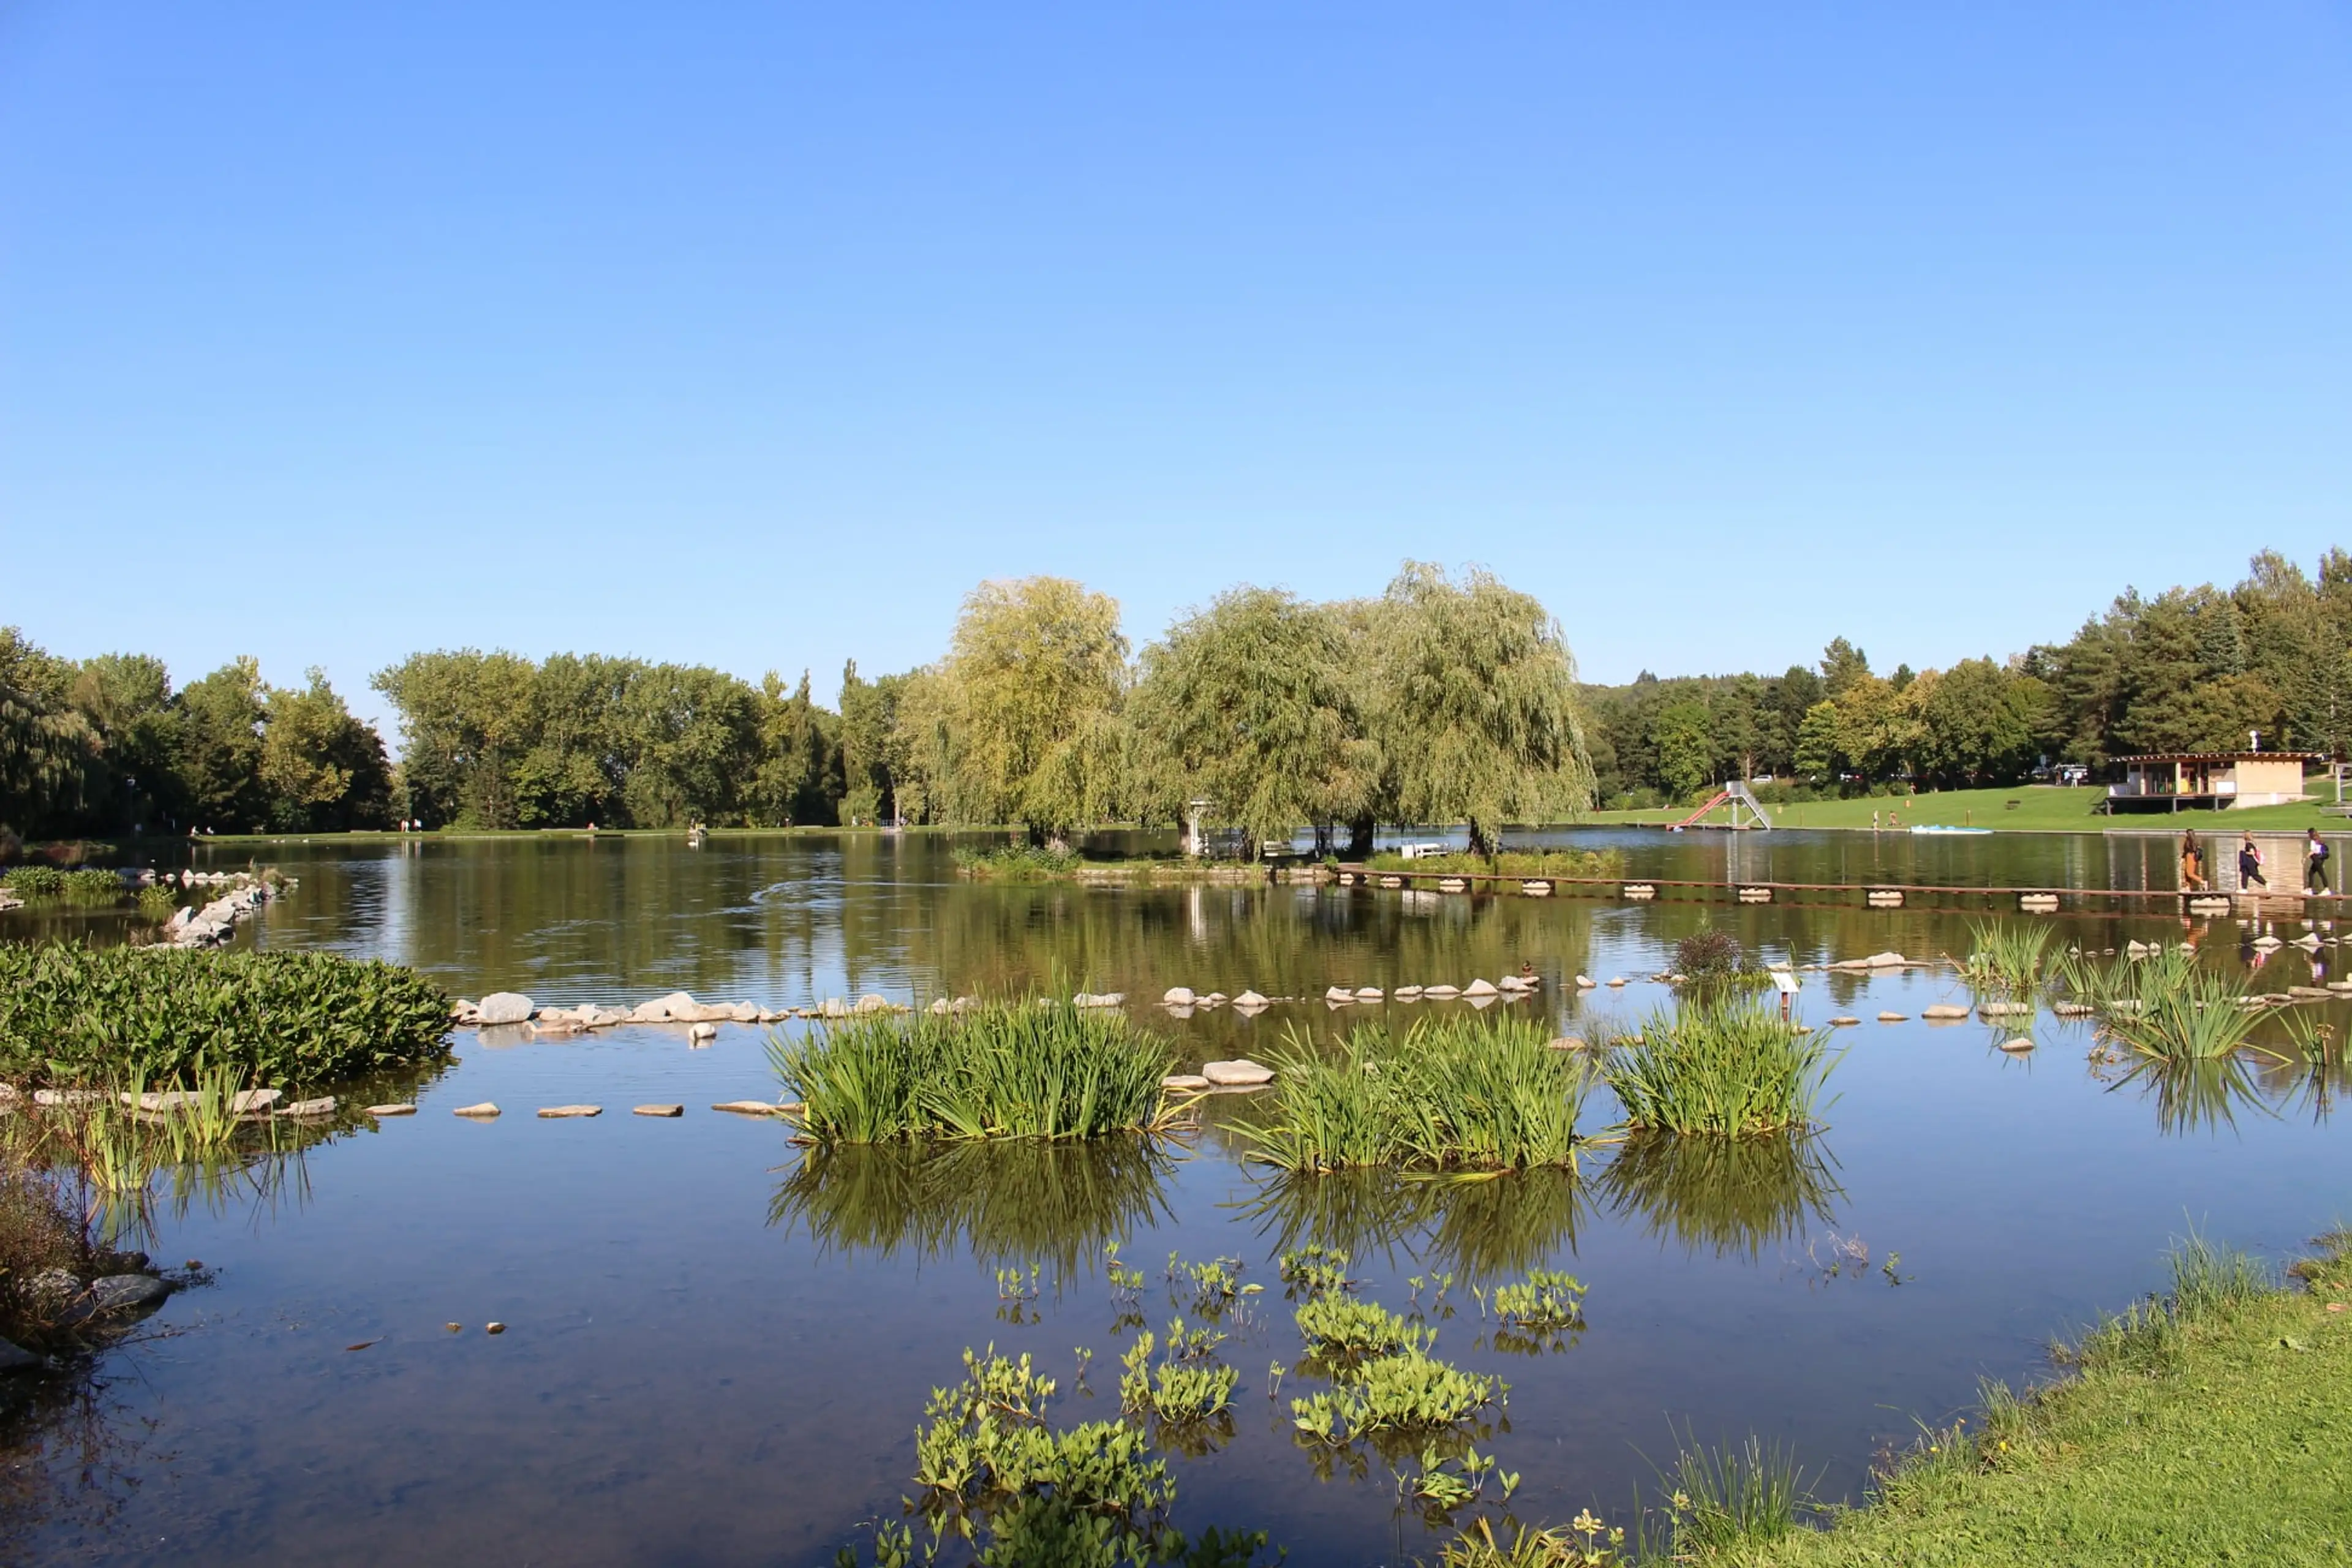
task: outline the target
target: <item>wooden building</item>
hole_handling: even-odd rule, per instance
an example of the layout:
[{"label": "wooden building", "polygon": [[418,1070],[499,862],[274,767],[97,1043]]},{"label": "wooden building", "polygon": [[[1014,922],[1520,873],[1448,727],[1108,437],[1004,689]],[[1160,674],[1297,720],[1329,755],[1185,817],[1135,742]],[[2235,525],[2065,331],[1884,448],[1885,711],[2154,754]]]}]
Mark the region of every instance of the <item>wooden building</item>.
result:
[{"label": "wooden building", "polygon": [[2200,753],[2159,753],[2116,758],[2113,763],[2125,770],[2122,782],[2109,784],[2105,807],[2108,813],[2219,809],[2238,805],[2270,805],[2303,800],[2305,765],[2325,760],[2317,753],[2296,752],[2239,752]]}]

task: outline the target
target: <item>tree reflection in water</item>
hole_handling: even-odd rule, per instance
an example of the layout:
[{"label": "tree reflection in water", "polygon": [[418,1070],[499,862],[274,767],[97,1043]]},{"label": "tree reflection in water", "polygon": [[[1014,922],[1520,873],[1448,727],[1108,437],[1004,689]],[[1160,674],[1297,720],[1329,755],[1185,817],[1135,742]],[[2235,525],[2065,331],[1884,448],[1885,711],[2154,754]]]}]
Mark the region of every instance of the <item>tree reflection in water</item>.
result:
[{"label": "tree reflection in water", "polygon": [[1833,1225],[1832,1201],[1845,1194],[1834,1176],[1835,1162],[1816,1135],[1790,1133],[1741,1137],[1656,1133],[1636,1133],[1626,1140],[1594,1184],[1615,1215],[1640,1217],[1652,1237],[1678,1238],[1690,1252],[1710,1249],[1719,1256],[1759,1258],[1769,1245],[1796,1240],[1812,1222]]},{"label": "tree reflection in water", "polygon": [[888,1258],[907,1253],[920,1260],[968,1253],[982,1268],[1011,1262],[1050,1264],[1060,1279],[1097,1262],[1105,1247],[1173,1216],[1164,1189],[1173,1160],[1163,1144],[1144,1137],[1115,1137],[1074,1143],[1009,1142],[816,1146],[807,1148],[772,1197],[769,1220],[791,1232],[803,1229],[825,1250],[868,1251]]}]

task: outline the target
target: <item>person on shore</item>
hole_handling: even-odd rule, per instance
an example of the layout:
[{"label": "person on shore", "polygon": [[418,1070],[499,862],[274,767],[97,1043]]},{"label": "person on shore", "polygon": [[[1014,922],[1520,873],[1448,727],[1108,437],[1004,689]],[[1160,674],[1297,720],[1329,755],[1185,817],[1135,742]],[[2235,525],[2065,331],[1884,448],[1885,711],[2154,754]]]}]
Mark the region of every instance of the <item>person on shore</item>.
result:
[{"label": "person on shore", "polygon": [[2259,887],[2267,891],[2269,887],[2262,870],[2263,858],[2252,832],[2250,828],[2243,833],[2238,854],[2239,877],[2242,889]]},{"label": "person on shore", "polygon": [[2306,848],[2306,893],[2326,894],[2332,892],[2329,883],[2327,866],[2330,851],[2315,826],[2309,829]]},{"label": "person on shore", "polygon": [[2185,892],[2205,891],[2209,885],[2204,873],[2201,848],[2194,830],[2185,830],[2179,849],[2180,886]]}]

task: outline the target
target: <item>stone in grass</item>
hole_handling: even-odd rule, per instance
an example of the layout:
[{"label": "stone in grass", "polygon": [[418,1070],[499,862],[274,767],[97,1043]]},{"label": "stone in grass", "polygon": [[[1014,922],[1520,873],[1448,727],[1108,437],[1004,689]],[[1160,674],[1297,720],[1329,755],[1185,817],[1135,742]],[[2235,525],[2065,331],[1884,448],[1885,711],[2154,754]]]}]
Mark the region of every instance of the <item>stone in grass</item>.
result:
[{"label": "stone in grass", "polygon": [[1929,1021],[1960,1021],[1969,1017],[1969,1010],[1966,1005],[1948,1003],[1930,1005],[1923,1010],[1921,1016]]},{"label": "stone in grass", "polygon": [[1898,1012],[1889,1010],[1881,1012],[1876,1016],[1880,1023],[1891,1023],[1906,1021],[1907,1015]]},{"label": "stone in grass", "polygon": [[1272,1069],[1246,1058],[1204,1063],[1201,1074],[1210,1085],[1219,1087],[1254,1087],[1270,1082],[1275,1076]]},{"label": "stone in grass", "polygon": [[403,1117],[415,1114],[416,1107],[412,1103],[392,1103],[366,1107],[366,1114],[377,1118]]},{"label": "stone in grass", "polygon": [[125,1274],[93,1279],[83,1297],[68,1309],[62,1320],[70,1325],[101,1317],[152,1310],[168,1298],[173,1288],[171,1282],[151,1275]]},{"label": "stone in grass", "polygon": [[453,1113],[457,1116],[487,1120],[498,1117],[501,1114],[499,1107],[492,1102],[482,1102],[478,1104],[456,1109]]},{"label": "stone in grass", "polygon": [[1585,1049],[1588,1043],[1580,1037],[1564,1036],[1554,1038],[1548,1042],[1548,1048],[1554,1050],[1570,1051]]},{"label": "stone in grass", "polygon": [[1171,1074],[1162,1078],[1160,1087],[1164,1089],[1184,1091],[1195,1091],[1203,1090],[1210,1087],[1210,1080],[1204,1076],[1197,1074]]},{"label": "stone in grass", "polygon": [[713,1103],[712,1110],[745,1115],[772,1117],[782,1113],[782,1107],[775,1103],[751,1100],[739,1100]]},{"label": "stone in grass", "polygon": [[484,997],[478,1005],[476,1021],[485,1026],[527,1022],[537,1009],[531,997],[524,994],[500,992]]},{"label": "stone in grass", "polygon": [[537,1114],[540,1118],[550,1119],[589,1118],[602,1115],[602,1106],[583,1104],[568,1104],[539,1109]]}]

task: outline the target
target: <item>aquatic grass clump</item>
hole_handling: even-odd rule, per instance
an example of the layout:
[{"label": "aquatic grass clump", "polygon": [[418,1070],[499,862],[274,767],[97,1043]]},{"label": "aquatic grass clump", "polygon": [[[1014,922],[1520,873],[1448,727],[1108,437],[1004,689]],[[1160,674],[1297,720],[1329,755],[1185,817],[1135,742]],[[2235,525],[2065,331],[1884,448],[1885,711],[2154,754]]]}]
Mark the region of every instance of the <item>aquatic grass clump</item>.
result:
[{"label": "aquatic grass clump", "polygon": [[879,1015],[827,1023],[796,1038],[771,1032],[767,1049],[775,1072],[802,1107],[803,1131],[819,1142],[876,1143],[905,1139],[1080,1139],[1160,1129],[1170,1121],[1160,1081],[1171,1066],[1171,1047],[1116,1009],[1075,1007],[1065,1001],[1042,1000],[1027,1003],[994,1003],[961,1014]]},{"label": "aquatic grass clump", "polygon": [[1297,1033],[1277,1060],[1272,1117],[1264,1128],[1242,1130],[1259,1159],[1283,1170],[1316,1173],[1379,1166],[1425,1172],[1501,1171],[1573,1166],[1580,1145],[1575,1128],[1586,1088],[1585,1073],[1570,1053],[1550,1050],[1545,1027],[1532,1019],[1443,1016],[1418,1019],[1400,1036],[1377,1024],[1356,1027],[1335,1056],[1319,1055]]},{"label": "aquatic grass clump", "polygon": [[306,951],[213,952],[54,943],[0,947],[0,1079],[21,1084],[114,1084],[134,1078],[166,1088],[207,1066],[258,1086],[312,1085],[442,1055],[449,1026],[447,997],[422,976],[395,965]]},{"label": "aquatic grass clump", "polygon": [[1802,1527],[1801,1515],[1813,1505],[1810,1487],[1790,1450],[1751,1436],[1739,1447],[1717,1449],[1686,1440],[1679,1441],[1674,1467],[1660,1478],[1669,1492],[1664,1532],[1671,1542],[1671,1562],[1712,1561],[1725,1553],[1746,1551],[1786,1538]]},{"label": "aquatic grass clump", "polygon": [[1508,1386],[1495,1377],[1465,1372],[1417,1348],[1354,1363],[1329,1389],[1292,1402],[1293,1427],[1307,1438],[1331,1445],[1348,1444],[1370,1435],[1392,1432],[1423,1432],[1460,1426],[1507,1392]]},{"label": "aquatic grass clump", "polygon": [[[2071,991],[2093,1008],[2105,1032],[2140,1058],[2158,1063],[2219,1062],[2247,1046],[2261,1014],[2246,1005],[2248,992],[2241,979],[2200,963],[2194,952],[2172,947],[2105,964],[2068,955],[2061,960],[2061,973]],[[2279,1052],[2264,1051],[2265,1055],[2284,1059]]]},{"label": "aquatic grass clump", "polygon": [[2193,1230],[2173,1247],[2168,1260],[2171,1289],[2161,1295],[2152,1294],[2118,1313],[2105,1314],[2077,1341],[2052,1345],[2053,1360],[2087,1371],[2122,1368],[2145,1371],[2160,1370],[2177,1363],[2188,1331],[2202,1324],[2221,1320],[2275,1292],[2278,1284],[2266,1266],[2242,1251],[2219,1247]]},{"label": "aquatic grass clump", "polygon": [[1311,1354],[1321,1361],[1344,1364],[1370,1357],[1424,1350],[1435,1340],[1433,1331],[1410,1321],[1374,1302],[1360,1300],[1339,1291],[1311,1296],[1297,1309],[1296,1321]]},{"label": "aquatic grass clump", "polygon": [[1751,999],[1697,997],[1648,1018],[1638,1034],[1612,1042],[1601,1068],[1602,1078],[1622,1104],[1630,1129],[1682,1135],[1748,1136],[1811,1129],[1819,1093],[1834,1062],[1827,1031],[1796,1032],[1777,1012]]},{"label": "aquatic grass clump", "polygon": [[1154,1353],[1160,1343],[1149,1330],[1139,1332],[1123,1358],[1120,1388],[1121,1410],[1131,1416],[1150,1416],[1167,1426],[1179,1426],[1201,1423],[1228,1409],[1239,1373],[1214,1353],[1228,1336],[1207,1329],[1188,1329],[1180,1316],[1170,1322],[1163,1352],[1155,1363]]},{"label": "aquatic grass clump", "polygon": [[1612,879],[1622,877],[1627,865],[1624,851],[1613,847],[1587,850],[1564,849],[1501,852],[1490,858],[1463,852],[1410,858],[1394,852],[1376,854],[1364,863],[1369,869],[1440,874],[1496,875],[1505,877]]},{"label": "aquatic grass clump", "polygon": [[984,847],[960,846],[951,852],[953,862],[961,874],[976,879],[1014,880],[1053,879],[1067,875],[1082,863],[1082,858],[1073,849],[1025,845],[1007,845]]},{"label": "aquatic grass clump", "polygon": [[1970,953],[1960,968],[1962,981],[1979,999],[2029,1003],[2037,999],[2045,981],[2048,951],[2055,931],[2049,925],[1991,921],[1970,924]]}]

